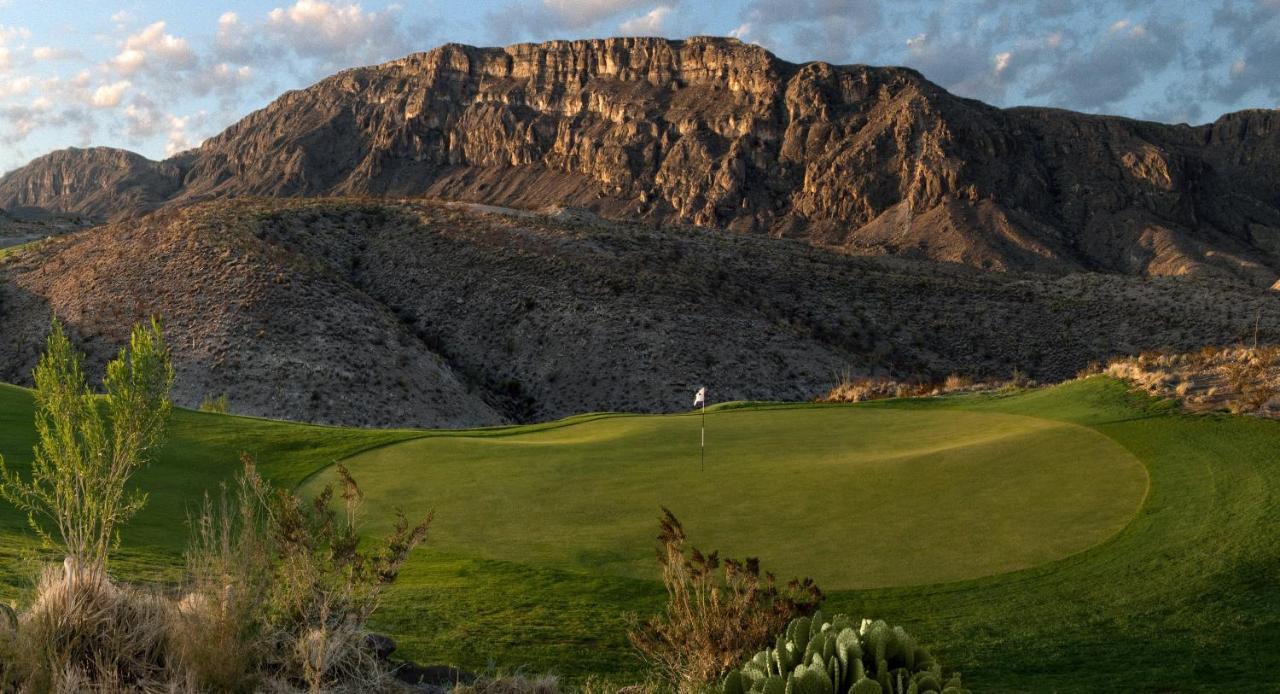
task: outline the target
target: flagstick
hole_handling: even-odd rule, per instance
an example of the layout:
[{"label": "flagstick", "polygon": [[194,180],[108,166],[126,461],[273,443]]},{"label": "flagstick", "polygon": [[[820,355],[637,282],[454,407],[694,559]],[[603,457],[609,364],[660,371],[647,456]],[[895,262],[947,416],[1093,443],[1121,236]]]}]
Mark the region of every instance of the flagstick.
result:
[{"label": "flagstick", "polygon": [[701,470],[705,472],[705,397],[702,402],[701,413]]}]

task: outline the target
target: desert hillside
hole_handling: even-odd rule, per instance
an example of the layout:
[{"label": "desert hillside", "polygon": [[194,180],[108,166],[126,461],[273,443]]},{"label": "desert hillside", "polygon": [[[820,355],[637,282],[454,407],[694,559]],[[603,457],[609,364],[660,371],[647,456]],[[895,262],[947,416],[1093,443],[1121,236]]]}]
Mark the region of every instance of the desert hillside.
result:
[{"label": "desert hillside", "polygon": [[163,316],[177,357],[177,401],[194,407],[207,397],[227,394],[233,412],[321,422],[375,425],[458,426],[547,419],[596,410],[663,411],[685,409],[695,384],[707,383],[716,399],[808,399],[825,392],[842,373],[937,379],[951,373],[1004,378],[1015,368],[1042,380],[1070,376],[1092,361],[1151,348],[1188,349],[1250,336],[1258,316],[1263,340],[1280,336],[1280,311],[1265,292],[1185,279],[1146,279],[1097,274],[1066,276],[984,272],[956,265],[834,254],[803,243],[700,229],[611,222],[563,208],[539,215],[423,201],[238,199],[200,204],[28,244],[0,259],[0,380],[27,383],[52,314],[63,320],[97,369],[120,346],[133,323],[151,314]]},{"label": "desert hillside", "polygon": [[638,38],[551,42],[485,49],[453,44],[384,64],[344,71],[303,90],[287,93],[194,150],[160,163],[112,150],[63,150],[43,157],[0,179],[0,208],[36,208],[118,219],[163,206],[229,196],[430,196],[533,209],[555,204],[588,208],[607,217],[695,225],[792,238],[858,255],[891,255],[962,263],[983,269],[1061,272],[1085,270],[1144,276],[1211,276],[1268,287],[1280,276],[1280,117],[1275,111],[1236,112],[1203,126],[1168,125],[1040,108],[1001,109],[951,95],[908,68],[786,63],[759,47],[719,38],[674,40]]}]

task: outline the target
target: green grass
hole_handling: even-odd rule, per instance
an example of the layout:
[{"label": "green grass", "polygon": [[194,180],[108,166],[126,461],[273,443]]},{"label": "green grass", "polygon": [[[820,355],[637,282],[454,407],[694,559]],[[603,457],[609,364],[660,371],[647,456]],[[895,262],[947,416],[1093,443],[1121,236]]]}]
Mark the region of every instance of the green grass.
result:
[{"label": "green grass", "polygon": [[[169,576],[187,542],[187,514],[198,506],[205,491],[216,494],[220,485],[240,469],[241,452],[254,456],[263,475],[279,484],[293,486],[313,473],[359,451],[404,440],[420,434],[409,431],[347,429],[175,410],[167,440],[155,463],[140,471],[135,482],[150,495],[147,506],[122,532],[124,565],[134,572]],[[0,453],[9,467],[25,472],[30,463],[35,439],[33,420],[34,403],[31,391],[0,383]],[[32,569],[19,560],[20,556],[36,549],[24,516],[0,500],[0,561],[7,560],[0,576],[8,587],[0,586],[0,593],[9,598],[30,585],[26,580]]]},{"label": "green grass", "polygon": [[[1116,533],[1134,516],[1147,490],[1146,470],[1134,457],[1106,436],[1073,424],[999,413],[835,407],[779,407],[716,411],[706,417],[710,438],[706,470],[700,469],[698,416],[613,416],[528,433],[435,435],[359,454],[346,462],[366,493],[366,518],[372,530],[389,530],[395,508],[436,510],[433,545],[444,552],[553,568],[654,579],[653,521],[664,504],[683,520],[694,543],[713,544],[731,556],[759,555],[780,573],[810,575],[828,589],[914,585],[967,579],[1029,567],[1079,552]],[[307,481],[303,493],[313,494],[335,479],[329,471]]]},{"label": "green grass", "polygon": [[38,241],[29,241],[7,246],[0,246],[0,260],[2,260],[8,256],[15,255],[24,249],[32,246]]},{"label": "green grass", "polygon": [[[1167,404],[1130,394],[1118,382],[1097,378],[1026,393],[880,402],[854,406],[729,407],[708,415],[708,470],[701,472],[689,440],[697,435],[696,417],[589,416],[551,425],[465,432],[359,432],[181,412],[162,460],[139,479],[152,493],[152,505],[126,536],[126,571],[166,564],[185,543],[184,508],[233,470],[241,447],[255,451],[272,479],[313,489],[327,478],[326,464],[345,455],[367,492],[369,520],[377,527],[396,504],[414,513],[436,508],[438,525],[376,614],[377,627],[397,636],[404,654],[426,661],[550,669],[574,678],[596,673],[622,680],[638,678],[642,670],[625,643],[628,613],[649,614],[662,605],[662,587],[645,577],[659,502],[673,507],[702,547],[756,555],[781,576],[808,572],[827,582],[828,608],[900,621],[924,640],[977,691],[1203,691],[1271,688],[1280,657],[1280,423],[1237,417],[1183,415]],[[0,388],[0,450],[13,461],[30,448],[30,398],[24,390]],[[15,515],[0,511],[6,547],[24,544]],[[7,551],[1,559],[14,586],[19,566]]]}]

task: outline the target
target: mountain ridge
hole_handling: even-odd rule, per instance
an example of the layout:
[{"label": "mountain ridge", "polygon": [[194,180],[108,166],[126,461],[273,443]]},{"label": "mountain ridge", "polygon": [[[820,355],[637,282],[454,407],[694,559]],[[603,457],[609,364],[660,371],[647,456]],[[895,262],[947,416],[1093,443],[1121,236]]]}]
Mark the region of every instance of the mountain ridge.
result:
[{"label": "mountain ridge", "polygon": [[786,62],[761,48],[730,39],[696,37],[684,40],[633,38],[561,41],[493,48],[448,44],[375,66],[348,69],[281,97],[188,152],[160,162],[136,159],[89,150],[57,151],[0,178],[0,207],[37,207],[115,219],[223,196],[319,196],[428,197],[536,209],[552,204],[582,207],[607,217],[711,227],[791,238],[850,254],[904,256],[991,269],[1051,272],[1097,271],[1146,276],[1193,275],[1271,286],[1280,272],[1280,113],[1254,110],[1225,115],[1209,125],[1171,125],[1037,107],[1000,108],[952,95],[909,68]]}]

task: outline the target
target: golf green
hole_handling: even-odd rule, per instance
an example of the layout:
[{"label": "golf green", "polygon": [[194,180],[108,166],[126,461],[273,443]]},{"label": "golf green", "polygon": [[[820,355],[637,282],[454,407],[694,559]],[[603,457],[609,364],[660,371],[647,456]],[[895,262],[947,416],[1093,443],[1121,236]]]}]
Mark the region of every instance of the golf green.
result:
[{"label": "golf green", "polygon": [[[345,461],[365,491],[365,517],[371,531],[387,528],[397,507],[415,514],[436,510],[431,543],[438,550],[497,560],[640,578],[654,578],[653,537],[660,506],[667,506],[687,524],[694,542],[732,556],[761,556],[779,574],[811,576],[827,589],[905,586],[961,580],[1029,568],[1079,552],[1108,539],[1134,517],[1148,489],[1146,468],[1119,444],[1094,430],[1066,422],[991,412],[814,406],[781,406],[708,412],[705,469],[699,456],[700,416],[602,416],[574,419],[560,426],[506,432],[441,433],[360,453]],[[329,468],[303,483],[308,494],[334,478]]]},{"label": "golf green", "polygon": [[[263,474],[279,485],[314,490],[338,459],[350,462],[367,493],[366,517],[381,526],[397,504],[417,513],[436,508],[436,523],[374,615],[374,627],[398,641],[397,655],[423,662],[555,672],[574,684],[592,676],[619,686],[644,680],[647,671],[626,640],[629,624],[661,610],[666,597],[651,558],[659,504],[679,513],[696,545],[754,557],[780,576],[813,574],[829,594],[824,610],[884,618],[920,637],[977,692],[1139,692],[1264,690],[1280,663],[1280,464],[1280,423],[1248,417],[1182,414],[1175,404],[1134,393],[1122,382],[1097,377],[1043,389],[866,403],[852,406],[766,405],[708,410],[707,470],[699,470],[697,416],[588,415],[546,424],[467,431],[363,431],[176,410],[165,449],[135,480],[151,502],[126,528],[112,570],[123,578],[170,583],[180,577],[188,511],[237,470],[240,451],[253,453]],[[26,560],[37,545],[21,514],[0,502],[0,599],[24,601],[39,563]],[[31,391],[0,384],[0,451],[12,469],[26,471],[34,438]],[[38,559],[61,561],[55,551]]]}]

